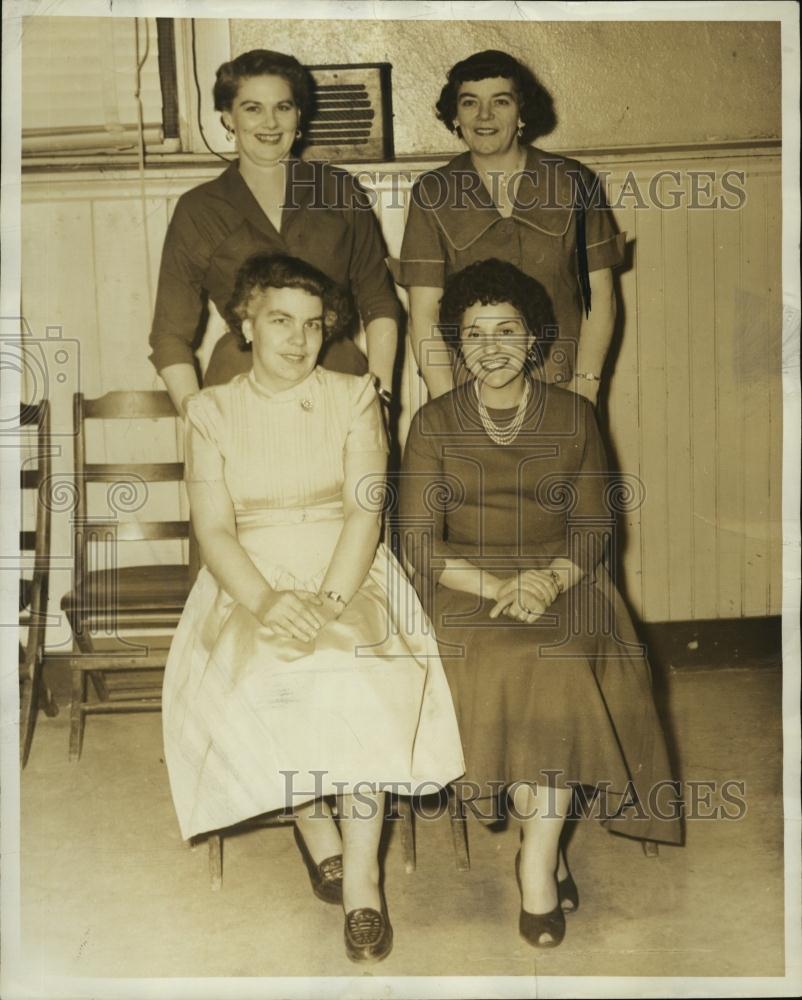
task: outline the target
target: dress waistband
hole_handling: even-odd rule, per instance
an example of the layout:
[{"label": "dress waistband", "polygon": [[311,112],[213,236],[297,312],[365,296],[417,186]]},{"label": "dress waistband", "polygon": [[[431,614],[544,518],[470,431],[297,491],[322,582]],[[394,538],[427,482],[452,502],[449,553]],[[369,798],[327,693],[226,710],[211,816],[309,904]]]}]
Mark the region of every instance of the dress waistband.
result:
[{"label": "dress waistband", "polygon": [[296,507],[282,508],[270,507],[239,510],[235,513],[237,529],[245,529],[276,525],[286,525],[340,520],[344,517],[342,501],[330,504],[322,504],[306,507]]}]

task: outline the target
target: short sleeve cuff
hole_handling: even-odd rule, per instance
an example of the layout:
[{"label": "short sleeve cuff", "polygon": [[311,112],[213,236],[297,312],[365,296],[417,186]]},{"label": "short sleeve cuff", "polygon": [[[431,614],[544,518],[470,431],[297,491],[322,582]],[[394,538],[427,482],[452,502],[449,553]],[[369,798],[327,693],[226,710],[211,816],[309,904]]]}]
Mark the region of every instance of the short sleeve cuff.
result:
[{"label": "short sleeve cuff", "polygon": [[387,258],[387,265],[396,283],[404,287],[428,287],[443,288],[445,279],[445,260],[407,260],[396,258]]},{"label": "short sleeve cuff", "polygon": [[191,346],[184,341],[173,337],[151,337],[151,343],[152,351],[148,358],[159,373],[168,366],[178,364],[185,364],[194,365],[195,359]]},{"label": "short sleeve cuff", "polygon": [[588,270],[592,271],[618,267],[623,264],[625,256],[626,233],[621,232],[614,235],[602,242],[588,244],[587,248]]}]

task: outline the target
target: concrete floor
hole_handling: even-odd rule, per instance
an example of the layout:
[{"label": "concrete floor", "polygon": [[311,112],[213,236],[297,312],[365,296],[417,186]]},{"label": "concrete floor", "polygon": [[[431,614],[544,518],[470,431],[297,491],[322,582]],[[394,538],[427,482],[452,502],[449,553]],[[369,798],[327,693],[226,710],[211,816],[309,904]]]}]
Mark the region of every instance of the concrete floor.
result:
[{"label": "concrete floor", "polygon": [[[569,919],[566,941],[555,951],[535,952],[517,937],[519,898],[513,875],[517,829],[492,832],[469,820],[472,871],[455,871],[447,817],[417,823],[418,867],[412,875],[404,872],[399,834],[391,834],[385,864],[387,901],[396,933],[391,957],[368,971],[377,976],[643,976],[774,976],[784,974],[780,670],[763,667],[750,670],[676,671],[667,678],[665,696],[682,779],[745,780],[748,811],[742,821],[691,821],[685,848],[661,848],[658,859],[645,858],[638,843],[608,834],[595,822],[577,823],[568,857],[581,892],[581,909]],[[210,891],[205,844],[191,850],[181,842],[162,760],[160,718],[156,713],[88,719],[82,760],[76,765],[67,762],[68,718],[66,709],[56,719],[40,718],[28,767],[22,779],[22,945],[26,968],[35,974],[98,977],[362,976],[343,954],[341,912],[314,899],[288,827],[257,830],[226,840],[223,890]]]}]

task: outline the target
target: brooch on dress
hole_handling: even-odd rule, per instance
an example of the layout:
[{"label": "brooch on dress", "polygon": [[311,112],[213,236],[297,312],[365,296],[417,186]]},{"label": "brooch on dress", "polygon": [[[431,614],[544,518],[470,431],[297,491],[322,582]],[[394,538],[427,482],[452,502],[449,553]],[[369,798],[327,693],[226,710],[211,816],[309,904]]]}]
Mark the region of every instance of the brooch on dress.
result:
[{"label": "brooch on dress", "polygon": [[301,405],[302,409],[308,412],[313,409],[313,404],[312,400],[308,398],[301,399]]}]

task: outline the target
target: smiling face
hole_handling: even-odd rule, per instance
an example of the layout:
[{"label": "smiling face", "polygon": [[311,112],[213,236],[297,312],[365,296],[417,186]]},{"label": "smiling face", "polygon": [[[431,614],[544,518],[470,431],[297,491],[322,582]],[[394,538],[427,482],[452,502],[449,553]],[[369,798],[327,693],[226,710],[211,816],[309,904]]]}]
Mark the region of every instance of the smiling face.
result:
[{"label": "smiling face", "polygon": [[267,75],[242,79],[230,110],[223,112],[224,125],[234,131],[240,156],[245,160],[257,166],[272,166],[288,156],[295,140],[300,121],[300,113],[293,96],[289,82],[281,76]]},{"label": "smiling face", "polygon": [[464,141],[471,151],[479,155],[504,155],[517,144],[517,129],[519,118],[519,106],[514,83],[508,78],[488,78],[478,81],[467,81],[460,84],[457,97],[457,121]]},{"label": "smiling face", "polygon": [[278,392],[292,387],[305,379],[315,367],[323,341],[323,306],[321,298],[300,289],[288,288],[269,288],[257,297],[249,316],[242,324],[243,335],[253,343],[253,372],[258,383],[273,392]]},{"label": "smiling face", "polygon": [[533,338],[528,331],[521,315],[515,307],[507,302],[486,305],[476,303],[468,307],[463,315],[460,331],[460,348],[467,367],[480,384],[486,397],[495,397],[499,405],[508,405],[502,397],[508,394],[512,397],[523,384],[526,359]]}]

